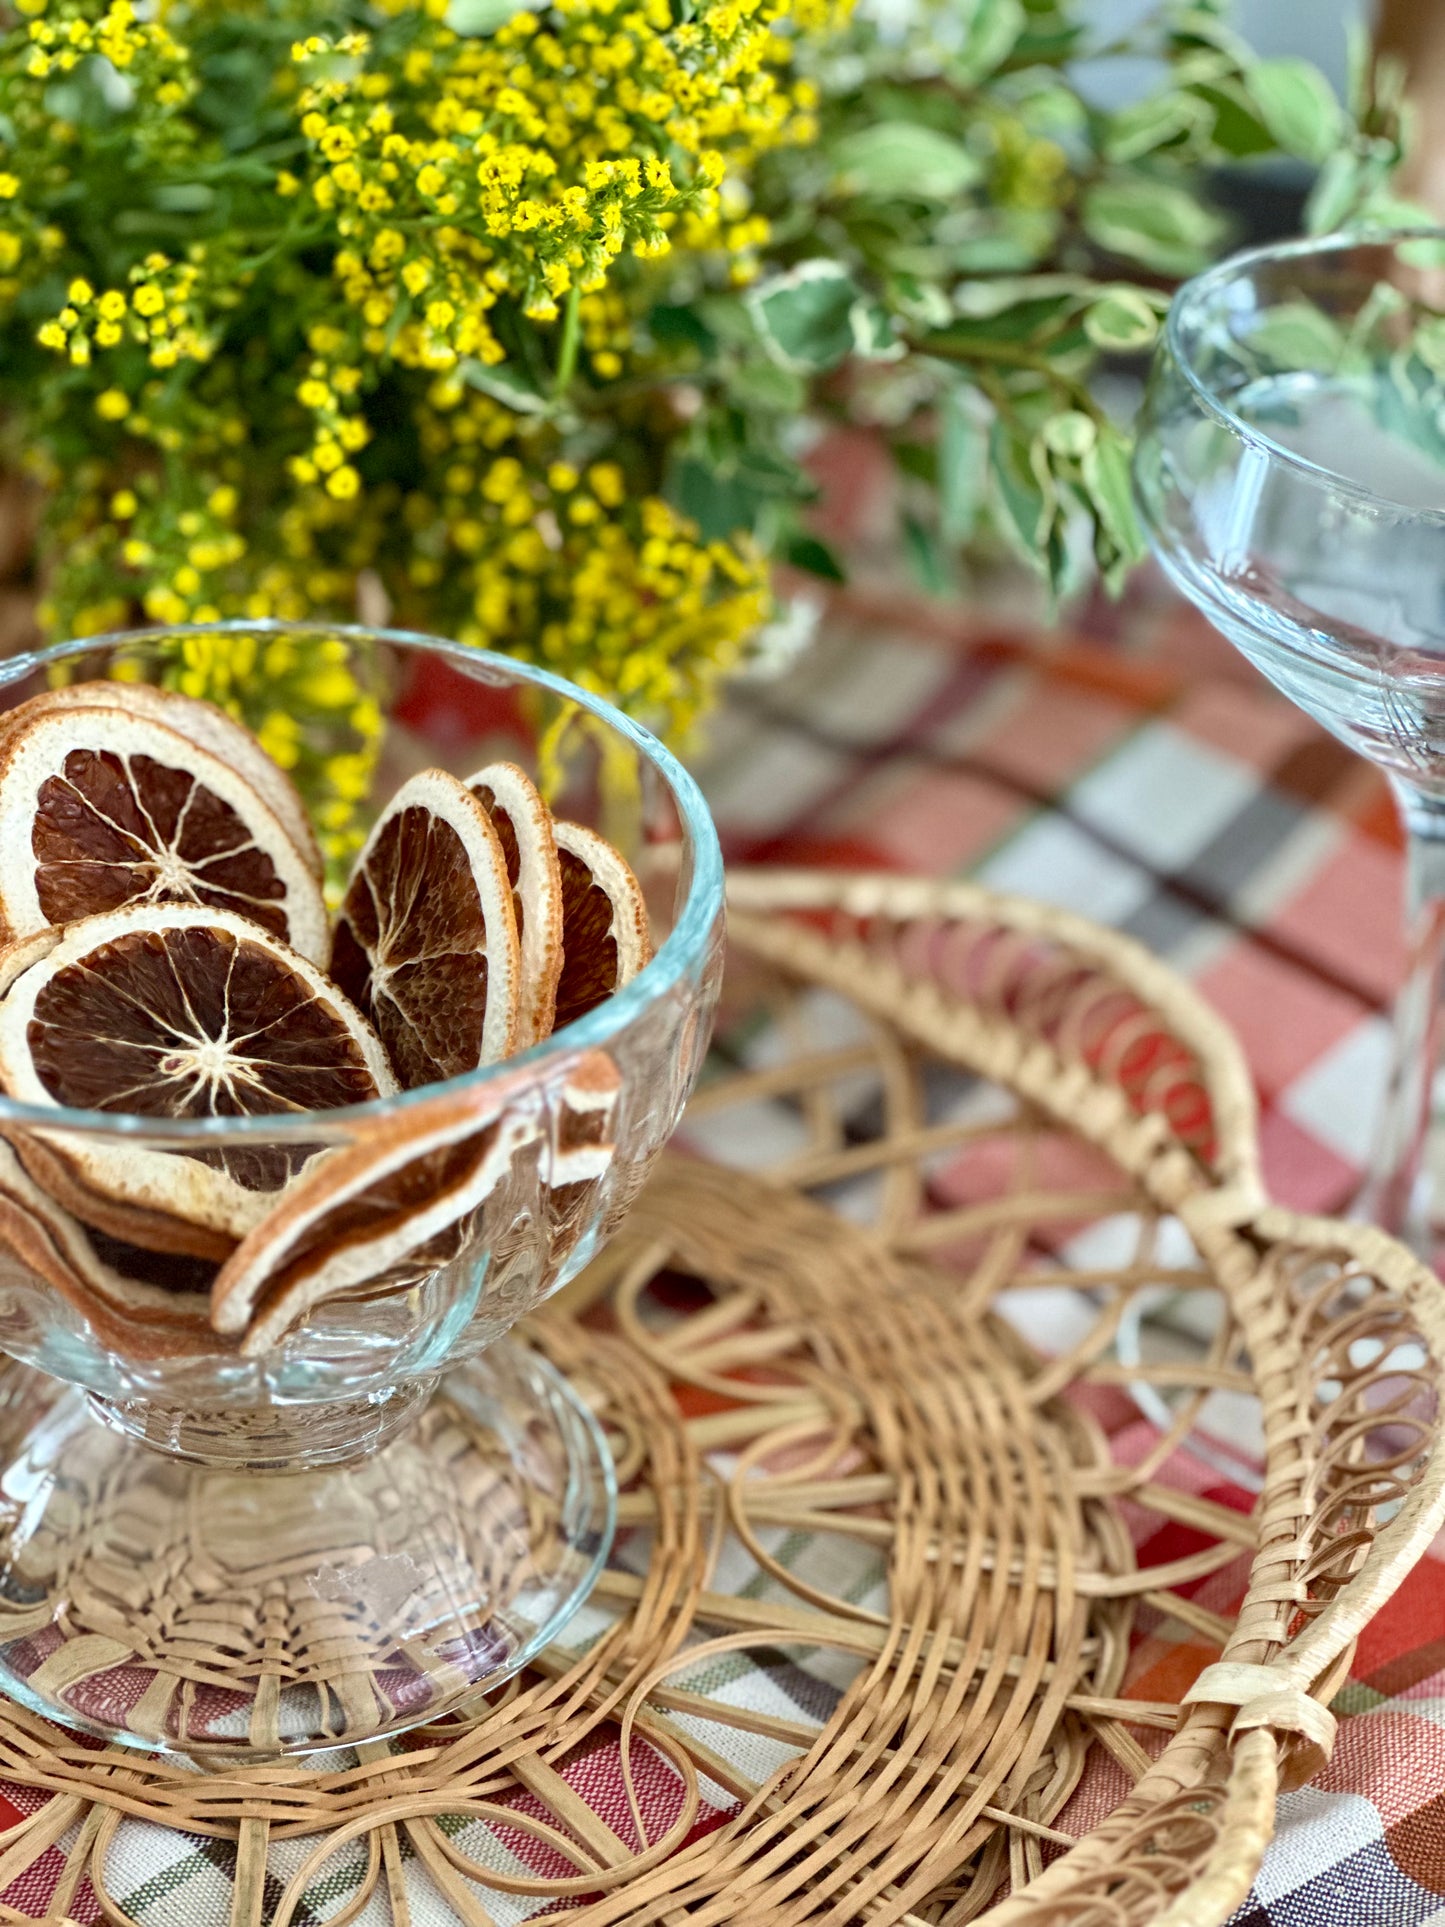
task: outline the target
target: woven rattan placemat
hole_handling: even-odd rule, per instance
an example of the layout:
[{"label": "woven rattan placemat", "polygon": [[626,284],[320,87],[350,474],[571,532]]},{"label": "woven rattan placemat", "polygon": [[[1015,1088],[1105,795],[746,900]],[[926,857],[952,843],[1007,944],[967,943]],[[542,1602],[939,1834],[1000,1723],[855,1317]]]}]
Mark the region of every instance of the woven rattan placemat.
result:
[{"label": "woven rattan placemat", "polygon": [[[622,1530],[610,1570],[562,1645],[469,1720],[302,1765],[211,1774],[88,1745],[12,1708],[0,1715],[0,1778],[53,1795],[0,1839],[0,1893],[30,1870],[41,1900],[3,1919],[129,1918],[113,1895],[125,1830],[150,1821],[233,1844],[229,1917],[239,1927],[367,1918],[504,1927],[541,1912],[577,1923],[805,1923],[1218,1923],[1243,1899],[1272,1829],[1276,1790],[1315,1771],[1333,1739],[1328,1703],[1358,1633],[1445,1516],[1445,1459],[1434,1454],[1445,1353],[1445,1292],[1403,1250],[1373,1231],[1285,1214],[1260,1193],[1248,1078],[1232,1041],[1189,990],[1132,944],[1069,917],[957,884],[751,872],[733,879],[734,956],[716,1068],[696,1099],[682,1155],[672,1155],[603,1259],[528,1330],[604,1418],[619,1468]],[[1129,1691],[1130,1637],[1145,1614],[1183,1627],[1208,1657],[1184,1708]],[[1230,1459],[1260,1490],[1248,1512],[1168,1478],[1183,1448]],[[1055,1824],[1097,1748],[1121,1770],[1113,1811],[1082,1838]],[[1105,1419],[1123,1401],[1153,1425],[1147,1448],[1120,1458]],[[1140,1568],[1141,1519],[1179,1528],[1181,1551]],[[1017,1336],[1021,1295],[1048,1306],[1046,1351]],[[1261,1451],[1251,1474],[1237,1444],[1253,1431]]]}]

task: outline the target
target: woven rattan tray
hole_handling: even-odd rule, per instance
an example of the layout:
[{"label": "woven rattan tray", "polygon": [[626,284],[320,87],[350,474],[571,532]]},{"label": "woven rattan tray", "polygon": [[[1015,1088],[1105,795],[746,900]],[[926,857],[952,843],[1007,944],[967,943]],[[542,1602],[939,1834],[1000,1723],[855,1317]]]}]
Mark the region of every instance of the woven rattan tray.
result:
[{"label": "woven rattan tray", "polygon": [[[1379,1233],[1274,1209],[1258,1186],[1249,1080],[1232,1039],[1179,980],[1132,944],[1068,916],[957,884],[749,872],[732,879],[733,958],[716,1068],[675,1153],[597,1266],[528,1329],[605,1417],[619,1466],[623,1535],[594,1602],[545,1661],[474,1718],[302,1767],[209,1774],[83,1744],[12,1708],[0,1716],[0,1777],[54,1795],[0,1839],[0,1892],[41,1895],[4,1920],[130,1919],[120,1902],[128,1830],[149,1820],[207,1837],[230,1875],[234,1927],[359,1918],[503,1927],[541,1911],[579,1923],[995,1923],[1207,1927],[1243,1900],[1273,1827],[1276,1795],[1326,1758],[1351,1643],[1445,1516],[1445,1455],[1436,1454],[1445,1295],[1431,1275]],[[1128,1690],[1129,1640],[1145,1614],[1205,1650],[1185,1707]],[[1170,1478],[1178,1450],[1252,1474],[1229,1454],[1253,1425],[1262,1445],[1252,1512]],[[1115,1778],[1112,1812],[1083,1833],[1056,1823],[1094,1755]],[[791,1712],[737,1687],[738,1668],[792,1669]],[[1176,1527],[1174,1555],[1140,1567],[1141,1522]],[[1120,1457],[1105,1420],[1124,1406],[1148,1441]]]}]

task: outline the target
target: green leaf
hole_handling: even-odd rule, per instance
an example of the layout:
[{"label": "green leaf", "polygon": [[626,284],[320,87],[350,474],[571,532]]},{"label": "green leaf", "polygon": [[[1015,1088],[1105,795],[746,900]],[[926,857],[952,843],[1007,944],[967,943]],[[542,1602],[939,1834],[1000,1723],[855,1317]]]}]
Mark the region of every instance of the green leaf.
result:
[{"label": "green leaf", "polygon": [[795,415],[803,410],[807,397],[807,385],[800,376],[774,362],[754,360],[740,363],[728,373],[727,381],[729,394],[740,404],[767,412]]},{"label": "green leaf", "polygon": [[1103,250],[1168,275],[1188,275],[1202,269],[1223,234],[1223,221],[1182,189],[1161,181],[1126,178],[1102,182],[1087,192],[1082,218],[1087,235]]},{"label": "green leaf", "polygon": [[1066,317],[1075,304],[1074,295],[1065,295],[1018,300],[1001,310],[983,316],[965,315],[928,334],[920,345],[964,350],[975,343],[992,344],[1029,341],[1043,328]]},{"label": "green leaf", "polygon": [[1445,318],[1438,317],[1420,321],[1416,329],[1412,345],[1415,353],[1437,379],[1445,379]]},{"label": "green leaf", "polygon": [[1242,335],[1243,343],[1267,369],[1332,373],[1338,369],[1345,346],[1343,334],[1331,318],[1306,300],[1278,304],[1261,315]]},{"label": "green leaf", "polygon": [[1068,459],[1081,459],[1094,447],[1098,433],[1094,420],[1083,411],[1070,409],[1063,411],[1046,421],[1041,432],[1045,444],[1050,453]]},{"label": "green leaf", "polygon": [[951,585],[947,562],[933,533],[911,513],[904,513],[903,520],[905,550],[921,587],[930,595],[939,596],[946,594]]},{"label": "green leaf", "polygon": [[1091,286],[1083,277],[1058,274],[1041,274],[976,280],[964,283],[955,291],[954,306],[959,314],[970,319],[984,319],[996,316],[1027,301],[1043,299],[1050,300],[1060,295],[1083,295]]},{"label": "green leaf", "polygon": [[876,300],[861,297],[852,303],[849,312],[853,351],[863,359],[877,361],[895,361],[903,358],[907,352],[906,345],[898,339],[892,318],[882,303]]},{"label": "green leaf", "polygon": [[845,269],[835,261],[815,258],[751,289],[746,303],[770,355],[783,367],[802,374],[830,367],[844,359],[854,345],[851,312],[860,292]]},{"label": "green leaf", "polygon": [[1207,47],[1225,56],[1231,65],[1242,67],[1253,60],[1253,50],[1215,9],[1207,5],[1174,9],[1169,20],[1171,39],[1180,47],[1191,43]]},{"label": "green leaf", "polygon": [[1188,93],[1176,92],[1156,95],[1126,107],[1111,118],[1103,143],[1104,159],[1117,164],[1129,163],[1196,129],[1210,118],[1203,102]]},{"label": "green leaf", "polygon": [[1351,148],[1340,148],[1327,159],[1318,174],[1306,204],[1303,224],[1306,232],[1313,234],[1329,234],[1339,229],[1353,212],[1370,182],[1373,170],[1369,161],[1363,160]]},{"label": "green leaf", "polygon": [[963,43],[952,65],[959,78],[978,81],[993,73],[1012,53],[1028,23],[1021,0],[973,0],[972,6],[958,10],[967,14]]},{"label": "green leaf", "polygon": [[718,341],[738,347],[756,347],[760,335],[754,318],[740,296],[716,294],[704,297],[692,305],[699,321]]},{"label": "green leaf", "polygon": [[1192,93],[1209,111],[1212,121],[1210,136],[1213,147],[1229,159],[1241,159],[1275,152],[1275,139],[1262,121],[1242,83],[1232,74],[1213,76],[1196,84]]},{"label": "green leaf", "polygon": [[1117,431],[1108,428],[1082,457],[1081,477],[1098,522],[1122,557],[1131,563],[1141,560],[1146,552],[1146,543],[1136,510],[1131,485],[1129,445]]},{"label": "green leaf", "polygon": [[1254,62],[1244,72],[1244,83],[1266,127],[1286,152],[1318,165],[1324,163],[1336,149],[1342,133],[1342,112],[1328,80],[1314,64],[1297,57],[1283,56]]},{"label": "green leaf", "polygon": [[1040,478],[1032,458],[1029,444],[1010,431],[1001,420],[994,423],[989,436],[988,465],[1003,532],[1029,565],[1042,570],[1045,565],[1043,547],[1057,507],[1056,495]]},{"label": "green leaf", "polygon": [[716,335],[696,309],[686,305],[660,304],[650,310],[647,320],[648,329],[657,345],[671,347],[692,347],[706,357],[718,347]]},{"label": "green leaf", "polygon": [[1125,353],[1136,352],[1152,345],[1159,331],[1160,319],[1155,309],[1141,292],[1126,286],[1119,286],[1110,290],[1087,310],[1083,318],[1083,327],[1090,341],[1107,352]]},{"label": "green leaf", "polygon": [[886,120],[843,137],[833,148],[833,158],[840,177],[838,184],[843,191],[874,196],[896,196],[937,201],[953,200],[980,177],[981,165],[960,142],[922,123]]},{"label": "green leaf", "polygon": [[1025,126],[1034,134],[1063,141],[1086,134],[1089,123],[1088,110],[1073,88],[1049,80],[1032,88],[1018,98],[1018,112]]},{"label": "green leaf", "polygon": [[675,506],[697,524],[704,540],[726,539],[742,530],[752,531],[766,497],[737,472],[726,476],[697,458],[685,457],[675,464],[668,492]]},{"label": "green leaf", "polygon": [[456,34],[466,37],[482,36],[492,34],[521,10],[526,0],[451,0],[445,17],[447,26]]},{"label": "green leaf", "polygon": [[785,538],[781,546],[782,557],[791,565],[825,580],[840,584],[846,583],[847,577],[844,568],[833,550],[818,538],[804,532],[795,532]]},{"label": "green leaf", "polygon": [[468,384],[519,413],[542,414],[549,408],[548,398],[538,391],[513,362],[504,362],[493,366],[469,358],[460,364],[459,373]]},{"label": "green leaf", "polygon": [[941,403],[936,455],[940,524],[944,539],[951,544],[963,543],[971,533],[977,520],[982,476],[982,449],[978,426],[971,412],[966,392],[960,386],[947,389]]}]

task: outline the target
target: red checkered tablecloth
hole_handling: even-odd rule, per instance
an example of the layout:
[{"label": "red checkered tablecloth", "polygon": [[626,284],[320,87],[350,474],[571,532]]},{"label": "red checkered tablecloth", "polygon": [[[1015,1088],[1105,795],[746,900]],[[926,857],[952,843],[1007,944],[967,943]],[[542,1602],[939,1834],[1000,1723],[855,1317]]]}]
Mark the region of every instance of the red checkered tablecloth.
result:
[{"label": "red checkered tablecloth", "polygon": [[[1265,685],[1194,613],[1148,583],[1120,610],[1098,602],[1062,630],[947,611],[890,593],[854,594],[824,612],[821,643],[782,677],[739,687],[698,765],[733,862],[803,862],[964,875],[1066,906],[1136,935],[1191,980],[1239,1034],[1258,1080],[1265,1178],[1281,1203],[1326,1214],[1348,1210],[1366,1153],[1387,1054],[1389,1002],[1402,970],[1400,837],[1384,782]],[[1445,1919],[1445,1539],[1366,1632],[1337,1710],[1345,1715],[1331,1765],[1313,1785],[1282,1800],[1279,1832],[1241,1922],[1257,1927],[1401,1927]],[[1210,1654],[1156,1626],[1134,1655],[1130,1692],[1177,1695]],[[1058,1824],[1084,1831],[1121,1797],[1122,1775],[1112,1762],[1098,1760]],[[1180,1454],[1170,1476],[1229,1501],[1216,1472]]]},{"label": "red checkered tablecloth", "polygon": [[[1239,1033],[1259,1080],[1265,1177],[1281,1202],[1319,1212],[1344,1210],[1354,1191],[1385,1059],[1387,1002],[1401,970],[1399,844],[1388,798],[1377,778],[1268,689],[1190,612],[1146,583],[1122,608],[1093,603],[1060,628],[1023,616],[985,615],[911,601],[892,587],[852,591],[823,610],[818,645],[785,674],[736,685],[697,763],[732,860],[965,873],[1067,906],[1132,932],[1190,978]],[[1429,1557],[1361,1639],[1332,1763],[1315,1784],[1282,1800],[1278,1835],[1241,1922],[1253,1927],[1445,1927],[1445,1584]],[[235,1847],[126,1820],[106,1859],[112,1894],[141,1927],[220,1927],[232,1910]],[[824,1721],[845,1680],[834,1662],[778,1653],[716,1660],[676,1682],[720,1702],[798,1721]],[[1126,1691],[1145,1699],[1178,1696],[1211,1654],[1179,1623],[1141,1613]],[[880,1605],[886,1575],[874,1556],[839,1565],[838,1541],[801,1540],[773,1551],[797,1578],[864,1605]],[[625,1840],[635,1838],[615,1744],[601,1734],[558,1769]],[[499,1869],[555,1875],[573,1871],[520,1830],[471,1823],[457,1835],[466,1852]],[[1158,1476],[1231,1505],[1249,1505],[1249,1471],[1216,1442],[1203,1457],[1181,1451]],[[312,1927],[354,1904],[367,1856],[358,1842],[309,1889],[295,1920]],[[1057,1825],[1085,1832],[1124,1792],[1123,1769],[1099,1749]],[[848,546],[866,575],[875,499],[864,486],[867,451],[834,445],[835,497],[858,483]],[[0,1896],[0,1902],[42,1914],[73,1841],[68,1835]],[[674,1818],[678,1783],[661,1762],[640,1762],[638,1788],[653,1838]],[[414,1927],[454,1927],[455,1913],[415,1861],[405,1875]],[[1157,1436],[1123,1396],[1104,1418],[1120,1459],[1147,1452]],[[775,1583],[729,1542],[714,1583],[764,1599]],[[479,1898],[498,1927],[517,1927],[556,1905],[491,1889]],[[790,1749],[729,1729],[748,1773],[766,1779]],[[265,1895],[271,1907],[311,1843],[273,1846]],[[1233,1565],[1201,1582],[1199,1603],[1225,1611],[1242,1581]],[[44,1796],[0,1785],[0,1817],[33,1811]],[[732,1802],[710,1786],[696,1827],[718,1826]],[[388,1906],[379,1892],[354,1917],[358,1927],[385,1927]],[[68,1906],[81,1923],[103,1917],[87,1882]],[[1191,1548],[1146,1537],[1138,1555],[1151,1563]],[[569,1642],[596,1636],[595,1606],[568,1627]]]}]

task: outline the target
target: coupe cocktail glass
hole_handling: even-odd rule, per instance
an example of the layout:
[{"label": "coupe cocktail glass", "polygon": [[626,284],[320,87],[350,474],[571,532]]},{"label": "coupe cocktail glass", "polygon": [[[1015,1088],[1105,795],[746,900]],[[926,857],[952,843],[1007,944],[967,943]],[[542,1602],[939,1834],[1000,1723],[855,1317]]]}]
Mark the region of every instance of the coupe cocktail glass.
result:
[{"label": "coupe cocktail glass", "polygon": [[1277,687],[1389,777],[1408,838],[1409,974],[1398,999],[1392,1063],[1361,1209],[1435,1261],[1445,1240],[1445,1080],[1442,1076],[1442,967],[1445,963],[1445,274],[1445,232],[1425,231],[1301,240],[1232,257],[1183,287],[1174,299],[1146,392],[1135,464],[1136,495],[1152,545],[1170,578]]}]

